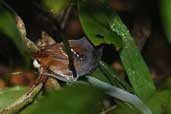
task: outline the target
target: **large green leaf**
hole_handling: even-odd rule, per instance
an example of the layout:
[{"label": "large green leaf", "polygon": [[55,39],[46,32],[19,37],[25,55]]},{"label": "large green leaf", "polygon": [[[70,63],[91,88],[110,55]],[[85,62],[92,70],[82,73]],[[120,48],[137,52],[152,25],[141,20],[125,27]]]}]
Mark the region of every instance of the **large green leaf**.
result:
[{"label": "large green leaf", "polygon": [[161,15],[163,20],[163,24],[165,28],[166,34],[169,41],[171,44],[171,14],[170,10],[171,6],[171,0],[161,0]]},{"label": "large green leaf", "polygon": [[15,44],[17,48],[18,48],[20,52],[23,56],[25,60],[25,61],[27,65],[30,61],[30,56],[23,43],[20,37],[21,37],[19,33],[18,29],[16,25],[16,21],[15,17],[9,9],[5,4],[6,3],[4,3],[0,1],[0,32],[4,34],[10,38]]},{"label": "large green leaf", "polygon": [[79,15],[82,27],[83,27],[84,31],[88,37],[92,42],[95,46],[106,43],[107,44],[114,44],[114,45],[116,48],[117,49],[121,48],[122,41],[121,40],[115,33],[110,30],[110,27],[108,22],[109,18],[107,13],[110,13],[108,12],[104,12],[103,8],[100,7],[100,6],[96,8],[90,5],[92,4],[88,3],[91,1],[89,0],[86,1],[82,0],[78,0],[79,11]]},{"label": "large green leaf", "polygon": [[[116,45],[114,46],[121,46],[119,38],[122,39],[122,43],[123,47],[121,50],[120,55],[121,60],[128,75],[130,81],[136,94],[143,99],[145,99],[151,96],[155,91],[155,87],[151,78],[150,72],[149,71],[141,55],[134,42],[132,37],[127,28],[121,20],[117,14],[108,8],[106,2],[105,4],[103,0],[100,1],[100,4],[95,4],[100,7],[92,7],[89,2],[91,1],[78,0],[79,5],[80,17],[81,23],[86,34],[93,43],[93,44],[97,45],[103,43],[111,44],[111,43]],[[105,37],[103,38],[98,38],[96,37],[97,33]]]},{"label": "large green leaf", "polygon": [[20,114],[95,114],[98,108],[97,109],[98,104],[101,100],[103,95],[103,92],[102,91],[95,88],[93,88],[83,84],[75,84],[75,85],[68,87],[58,91],[54,91],[50,93],[46,96],[42,97],[35,101],[35,103],[34,103],[21,112]]}]

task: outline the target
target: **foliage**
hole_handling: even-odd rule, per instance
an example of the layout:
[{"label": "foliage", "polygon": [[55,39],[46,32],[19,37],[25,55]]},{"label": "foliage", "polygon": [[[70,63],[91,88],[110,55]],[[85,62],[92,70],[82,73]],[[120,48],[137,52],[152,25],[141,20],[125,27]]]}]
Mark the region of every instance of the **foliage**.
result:
[{"label": "foliage", "polygon": [[[118,42],[117,38],[119,38],[114,36],[120,36],[120,40],[121,39],[122,39],[122,43],[123,45],[120,53],[120,57],[127,73],[134,90],[138,96],[144,99],[148,97],[145,96],[150,96],[155,92],[155,88],[151,79],[150,78],[150,74],[147,67],[144,62],[128,30],[119,17],[116,13],[111,11],[104,7],[103,6],[103,11],[105,11],[107,11],[103,14],[108,14],[108,17],[104,15],[99,15],[102,11],[97,9],[94,12],[94,8],[92,9],[88,9],[92,11],[87,11],[88,7],[82,7],[82,9],[80,9],[80,17],[82,21],[81,22],[83,26],[84,30],[89,37],[90,39],[95,45],[98,44],[98,41],[94,41],[94,39],[102,39],[100,38],[94,38],[95,35],[93,34],[102,34],[102,32],[100,31],[91,31],[94,30],[102,30],[104,33],[103,27],[98,26],[92,26],[92,23],[94,23],[98,22],[97,19],[103,19],[100,21],[104,20],[103,25],[105,25],[106,28],[109,28],[108,32],[109,31],[111,31],[111,34],[116,34],[111,36],[113,37],[106,37],[103,39],[108,40],[107,44],[115,43],[118,44]],[[81,2],[80,5],[84,5],[89,3],[83,2]],[[88,21],[90,20],[93,21],[93,22]],[[114,47],[118,48],[117,46]],[[87,14],[85,13],[86,11],[87,13]],[[89,33],[92,32],[92,34]],[[98,24],[101,25],[103,24]],[[115,40],[110,40],[113,39]],[[146,91],[148,92],[143,92]]]},{"label": "foliage", "polygon": [[43,97],[39,97],[38,100],[36,100],[34,104],[30,106],[25,110],[24,110],[19,114],[31,114],[29,113],[36,114],[40,114],[38,113],[45,114],[49,113],[54,114],[81,114],[79,113],[88,114],[86,113],[92,114],[96,113],[98,110],[97,106],[99,105],[100,107],[100,103],[103,97],[103,95],[101,91],[95,88],[92,88],[86,85],[82,84],[76,84],[69,87],[67,87],[63,89],[58,91],[50,92],[47,96]]}]

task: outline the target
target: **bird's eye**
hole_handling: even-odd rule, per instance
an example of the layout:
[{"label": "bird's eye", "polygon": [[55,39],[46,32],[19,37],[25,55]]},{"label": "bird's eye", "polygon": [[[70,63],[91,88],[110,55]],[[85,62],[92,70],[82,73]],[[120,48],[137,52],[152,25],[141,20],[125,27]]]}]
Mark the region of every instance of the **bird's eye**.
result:
[{"label": "bird's eye", "polygon": [[39,60],[34,59],[33,64],[34,67],[36,68],[40,68],[41,66],[39,62],[37,61]]}]

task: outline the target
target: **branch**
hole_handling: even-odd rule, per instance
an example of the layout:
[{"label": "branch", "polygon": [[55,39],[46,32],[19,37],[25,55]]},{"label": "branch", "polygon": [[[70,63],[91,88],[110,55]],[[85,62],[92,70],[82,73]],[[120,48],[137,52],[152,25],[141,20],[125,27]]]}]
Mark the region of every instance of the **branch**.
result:
[{"label": "branch", "polygon": [[30,40],[30,39],[26,37],[26,31],[25,26],[21,18],[17,15],[16,16],[16,24],[18,29],[21,36],[21,39],[26,47],[29,51],[34,52],[38,51],[39,49],[35,43]]},{"label": "branch", "polygon": [[26,93],[21,97],[14,103],[8,106],[0,112],[0,114],[15,114],[25,107],[27,105],[33,102],[34,99],[38,94],[43,86],[43,83],[39,83],[39,84],[35,86],[32,88],[31,87],[32,90],[28,93],[29,92]]}]

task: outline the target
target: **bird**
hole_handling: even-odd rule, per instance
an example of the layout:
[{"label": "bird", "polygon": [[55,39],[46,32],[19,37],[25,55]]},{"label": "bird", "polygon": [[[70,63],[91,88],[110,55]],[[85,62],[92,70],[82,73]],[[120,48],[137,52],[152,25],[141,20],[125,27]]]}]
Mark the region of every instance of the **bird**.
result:
[{"label": "bird", "polygon": [[98,61],[101,59],[102,53],[102,48],[100,47],[97,48],[92,45],[87,39],[88,38],[84,37],[83,38],[75,40],[68,40],[71,51],[73,57],[73,61],[76,72],[76,77],[73,76],[73,73],[68,66],[69,64],[68,55],[66,52],[66,50],[63,43],[56,43],[52,45],[48,46],[47,46],[43,49],[39,51],[35,52],[32,53],[33,59],[34,59],[33,63],[34,67],[39,69],[41,67],[47,70],[48,72],[45,74],[43,75],[47,75],[53,77],[62,81],[67,82],[75,81],[81,76],[83,76],[90,73],[95,70],[98,65]]}]

